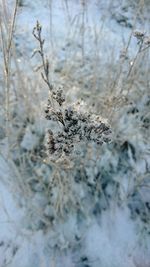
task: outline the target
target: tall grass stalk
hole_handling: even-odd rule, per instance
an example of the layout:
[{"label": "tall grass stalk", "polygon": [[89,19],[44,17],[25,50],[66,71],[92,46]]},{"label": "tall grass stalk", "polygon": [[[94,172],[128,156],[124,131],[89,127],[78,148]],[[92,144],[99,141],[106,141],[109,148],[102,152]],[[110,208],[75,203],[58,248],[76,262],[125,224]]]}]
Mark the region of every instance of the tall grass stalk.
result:
[{"label": "tall grass stalk", "polygon": [[9,111],[10,97],[11,77],[11,64],[12,58],[13,40],[13,36],[15,27],[15,23],[16,19],[19,0],[16,0],[15,3],[14,8],[10,19],[9,21],[8,7],[5,1],[3,0],[2,3],[2,11],[0,15],[0,27],[1,41],[3,56],[4,76],[5,96],[5,109],[6,129],[6,136],[9,136],[9,128],[10,116]]}]

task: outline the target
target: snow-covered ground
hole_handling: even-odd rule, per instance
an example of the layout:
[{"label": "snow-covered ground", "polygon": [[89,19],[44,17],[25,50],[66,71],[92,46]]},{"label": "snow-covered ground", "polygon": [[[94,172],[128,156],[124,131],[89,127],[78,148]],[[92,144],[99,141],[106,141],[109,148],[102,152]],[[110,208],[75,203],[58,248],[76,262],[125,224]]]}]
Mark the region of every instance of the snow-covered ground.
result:
[{"label": "snow-covered ground", "polygon": [[[94,267],[103,266],[119,266],[124,267],[128,266],[132,267],[139,266],[149,266],[149,259],[148,249],[145,237],[145,245],[143,242],[144,237],[141,237],[138,231],[138,226],[130,217],[130,213],[127,207],[118,207],[112,203],[111,208],[105,211],[100,215],[86,219],[86,224],[82,225],[76,221],[76,218],[73,213],[70,218],[64,223],[57,224],[54,230],[50,229],[44,233],[42,230],[34,231],[27,229],[26,220],[24,217],[26,213],[17,205],[13,196],[15,192],[11,192],[7,184],[2,180],[0,183],[0,222],[1,226],[0,235],[0,267],[9,266],[13,267],[18,266],[23,267],[42,266],[46,267],[53,266],[64,266],[68,267],[73,266],[90,266]],[[0,174],[2,179],[9,180],[12,173],[3,158],[1,158]],[[81,243],[74,240],[75,234],[81,238]],[[61,249],[57,248],[58,244],[61,246]],[[139,243],[141,239],[142,244]]]}]

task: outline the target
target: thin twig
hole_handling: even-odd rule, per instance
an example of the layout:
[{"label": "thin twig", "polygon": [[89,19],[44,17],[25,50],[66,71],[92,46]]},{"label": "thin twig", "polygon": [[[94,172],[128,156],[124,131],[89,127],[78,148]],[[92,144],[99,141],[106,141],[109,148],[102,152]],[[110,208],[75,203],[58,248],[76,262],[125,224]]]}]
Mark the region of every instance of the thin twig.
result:
[{"label": "thin twig", "polygon": [[42,60],[43,70],[44,68],[44,73],[41,73],[41,75],[43,79],[48,86],[50,91],[52,91],[53,87],[49,79],[49,62],[47,58],[46,56],[45,58],[44,49],[44,44],[45,40],[41,38],[43,37],[41,36],[42,28],[42,27],[38,21],[37,21],[36,25],[33,29],[33,35],[39,43],[39,49],[34,52],[34,55],[37,51],[40,55]]}]

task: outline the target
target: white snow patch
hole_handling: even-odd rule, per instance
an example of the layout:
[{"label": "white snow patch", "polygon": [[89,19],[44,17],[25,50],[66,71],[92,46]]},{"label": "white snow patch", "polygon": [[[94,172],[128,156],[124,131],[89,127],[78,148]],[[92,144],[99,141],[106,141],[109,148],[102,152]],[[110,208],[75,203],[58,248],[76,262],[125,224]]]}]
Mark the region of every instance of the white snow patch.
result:
[{"label": "white snow patch", "polygon": [[112,207],[112,209],[104,213],[102,216],[100,224],[94,222],[89,228],[85,238],[85,251],[86,255],[88,255],[93,267],[100,267],[98,266],[105,267],[135,267],[134,258],[135,250],[141,251],[138,245],[138,236],[136,232],[135,224],[131,220],[129,217],[128,211],[127,209],[123,209]]}]

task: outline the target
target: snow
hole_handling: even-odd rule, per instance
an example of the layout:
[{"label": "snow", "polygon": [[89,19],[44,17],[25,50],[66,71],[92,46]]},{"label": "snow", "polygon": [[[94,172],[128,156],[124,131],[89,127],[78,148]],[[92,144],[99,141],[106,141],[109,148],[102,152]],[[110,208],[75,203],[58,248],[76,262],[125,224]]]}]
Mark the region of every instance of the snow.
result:
[{"label": "snow", "polygon": [[[35,266],[39,267],[44,266],[46,267],[53,266],[53,262],[57,266],[63,266],[67,267],[74,266],[78,266],[77,262],[81,262],[83,258],[87,257],[89,266],[96,267],[102,266],[107,267],[127,267],[137,267],[136,262],[144,261],[148,263],[148,249],[146,249],[140,245],[139,240],[138,226],[130,217],[130,212],[126,206],[118,207],[113,203],[111,207],[96,218],[95,217],[87,218],[83,227],[77,223],[76,218],[73,214],[67,219],[65,223],[56,224],[55,229],[52,229],[45,233],[41,230],[36,231],[30,230],[25,227],[25,220],[23,211],[16,204],[12,192],[9,192],[9,187],[4,185],[1,180],[0,185],[0,266],[3,267],[7,263],[9,267],[31,267]],[[70,246],[73,246],[75,241],[74,238],[75,235],[81,238],[80,249],[78,253],[73,251]],[[61,247],[61,251],[56,249],[58,243]],[[143,265],[147,267],[148,265]],[[76,244],[77,249],[78,245]]]},{"label": "snow", "polygon": [[114,207],[112,207],[112,211],[103,214],[99,224],[98,223],[92,224],[88,231],[85,239],[85,243],[86,251],[87,255],[90,255],[90,260],[92,263],[92,267],[98,267],[100,262],[104,266],[120,266],[124,267],[129,266],[134,267],[133,258],[133,254],[137,243],[136,239],[137,239],[135,228],[134,230],[135,225],[130,221],[129,216],[127,210],[121,209],[117,209]]},{"label": "snow", "polygon": [[21,143],[21,147],[24,149],[28,150],[29,151],[36,147],[37,146],[39,142],[39,138],[33,131],[31,127],[27,127],[26,130],[25,134]]}]

